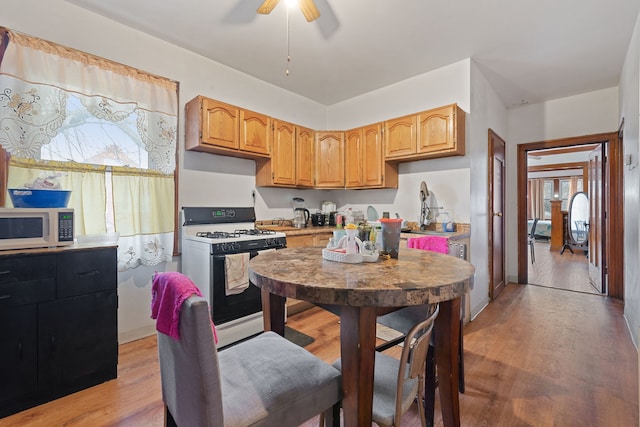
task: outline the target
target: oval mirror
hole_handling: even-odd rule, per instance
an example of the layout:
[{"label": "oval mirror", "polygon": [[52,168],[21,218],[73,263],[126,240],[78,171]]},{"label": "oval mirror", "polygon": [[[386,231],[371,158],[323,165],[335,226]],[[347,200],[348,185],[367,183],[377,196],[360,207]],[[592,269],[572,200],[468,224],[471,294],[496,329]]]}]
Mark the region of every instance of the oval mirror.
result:
[{"label": "oval mirror", "polygon": [[569,207],[567,222],[570,237],[576,245],[581,245],[586,244],[588,238],[589,222],[589,204],[587,194],[584,192],[577,192],[572,196]]}]

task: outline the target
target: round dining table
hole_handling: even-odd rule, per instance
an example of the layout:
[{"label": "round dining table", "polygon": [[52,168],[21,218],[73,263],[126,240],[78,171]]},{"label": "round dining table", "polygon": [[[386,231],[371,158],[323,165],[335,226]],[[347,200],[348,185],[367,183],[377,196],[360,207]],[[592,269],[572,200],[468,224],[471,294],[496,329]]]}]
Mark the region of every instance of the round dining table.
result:
[{"label": "round dining table", "polygon": [[444,426],[460,426],[458,384],[458,355],[460,331],[460,300],[471,288],[475,269],[471,263],[458,258],[434,252],[402,248],[397,259],[379,259],[375,262],[345,263],[323,259],[321,247],[297,247],[263,253],[249,261],[249,276],[252,283],[261,288],[265,329],[284,335],[285,311],[285,298],[292,298],[323,306],[330,306],[334,312],[340,313],[340,349],[342,362],[343,400],[343,417],[345,426],[370,426],[372,422],[373,383],[376,337],[376,317],[407,306],[440,303],[440,311],[435,323],[436,364],[438,371],[438,384]]}]

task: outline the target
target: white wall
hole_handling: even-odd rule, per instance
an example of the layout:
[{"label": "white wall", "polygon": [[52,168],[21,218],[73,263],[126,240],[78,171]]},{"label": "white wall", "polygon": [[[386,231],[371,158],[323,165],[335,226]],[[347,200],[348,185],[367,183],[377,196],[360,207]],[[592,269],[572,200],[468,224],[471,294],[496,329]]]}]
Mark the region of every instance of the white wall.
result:
[{"label": "white wall", "polygon": [[507,182],[514,184],[507,187],[506,202],[510,209],[510,213],[506,216],[507,236],[507,271],[508,281],[517,282],[517,150],[517,144],[616,131],[618,127],[618,88],[614,87],[597,91],[535,104],[518,107],[508,110],[507,155]]},{"label": "white wall", "polygon": [[327,129],[346,130],[369,124],[450,104],[456,103],[468,114],[470,110],[470,96],[469,65],[471,60],[467,59],[430,72],[399,82],[351,99],[330,106],[327,110]]},{"label": "white wall", "polygon": [[620,121],[624,118],[623,153],[632,157],[632,165],[624,170],[624,296],[625,302],[624,311],[631,333],[635,334],[634,341],[638,343],[638,327],[640,327],[640,252],[639,248],[640,236],[640,169],[638,165],[640,149],[640,44],[640,15],[639,15],[626,57],[621,75],[619,88],[620,106]]},{"label": "white wall", "polygon": [[[469,60],[464,60],[425,74],[402,81],[328,107],[327,112],[327,129],[345,130],[449,104],[457,103],[469,118]],[[404,163],[399,165],[399,182],[397,190],[333,190],[331,196],[340,208],[351,207],[365,211],[368,205],[374,206],[380,212],[389,211],[392,215],[397,212],[402,218],[411,221],[417,221],[420,213],[419,189],[421,181],[425,181],[430,189],[437,197],[439,206],[443,206],[456,221],[469,223],[468,187],[469,183],[469,155],[465,156]]]},{"label": "white wall", "polygon": [[[472,60],[470,77],[471,93],[471,119],[468,124],[467,149],[471,160],[470,210],[471,220],[471,261],[476,268],[476,277],[470,300],[472,319],[489,303],[488,238],[488,223],[491,217],[488,211],[488,129],[491,129],[506,141],[507,127],[507,115],[506,108],[477,65]],[[506,204],[505,209],[505,216],[515,214]],[[511,237],[507,231],[505,238],[507,242]],[[507,189],[510,184],[507,179]],[[507,258],[510,256],[507,250]]]}]

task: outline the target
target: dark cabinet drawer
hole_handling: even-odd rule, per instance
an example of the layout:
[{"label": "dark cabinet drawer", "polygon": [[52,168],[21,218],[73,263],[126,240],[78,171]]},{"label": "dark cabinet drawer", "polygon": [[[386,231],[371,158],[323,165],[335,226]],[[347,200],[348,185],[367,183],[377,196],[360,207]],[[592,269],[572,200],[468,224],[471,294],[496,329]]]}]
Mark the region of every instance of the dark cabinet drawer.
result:
[{"label": "dark cabinet drawer", "polygon": [[0,258],[0,308],[30,304],[50,300],[55,297],[56,261],[55,255],[44,255],[42,256],[12,256]]},{"label": "dark cabinet drawer", "polygon": [[115,248],[66,253],[58,255],[57,274],[57,297],[60,298],[112,290],[115,290],[117,286],[117,261]]},{"label": "dark cabinet drawer", "polygon": [[56,255],[32,255],[28,256],[20,255],[15,256],[4,256],[0,257],[0,285],[29,281],[35,281],[41,279],[55,278],[56,272]]}]

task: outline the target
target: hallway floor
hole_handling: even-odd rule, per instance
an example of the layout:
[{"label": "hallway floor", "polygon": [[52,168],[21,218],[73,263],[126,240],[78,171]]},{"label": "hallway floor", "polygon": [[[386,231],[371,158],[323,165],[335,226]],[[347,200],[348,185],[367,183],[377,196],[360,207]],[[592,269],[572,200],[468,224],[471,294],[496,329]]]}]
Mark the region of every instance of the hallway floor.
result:
[{"label": "hallway floor", "polygon": [[587,293],[596,294],[601,294],[590,282],[588,275],[588,259],[582,251],[576,250],[574,254],[567,250],[561,255],[559,251],[549,251],[549,242],[541,241],[536,241],[534,250],[535,254],[535,263],[531,263],[531,255],[529,251],[528,268],[528,283],[536,285]]}]

